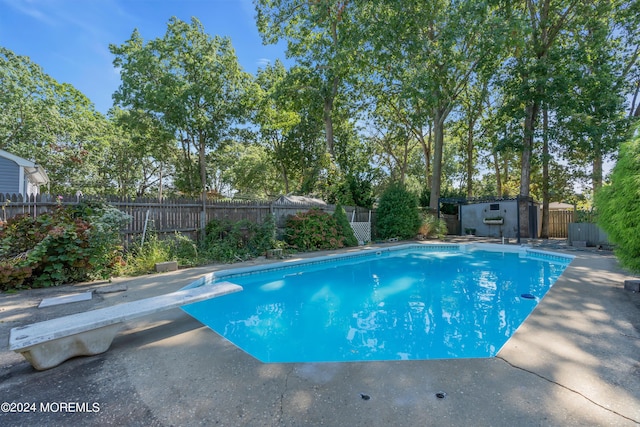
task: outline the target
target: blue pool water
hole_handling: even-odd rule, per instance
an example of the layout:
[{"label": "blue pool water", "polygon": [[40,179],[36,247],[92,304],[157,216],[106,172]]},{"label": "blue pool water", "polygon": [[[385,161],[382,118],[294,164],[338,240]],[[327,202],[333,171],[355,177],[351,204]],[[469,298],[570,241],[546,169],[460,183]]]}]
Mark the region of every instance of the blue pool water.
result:
[{"label": "blue pool water", "polygon": [[217,273],[214,281],[227,281],[244,286],[242,292],[185,306],[183,310],[262,362],[309,362],[402,360],[491,357],[495,355],[532,311],[570,262],[572,258],[546,253],[517,251],[509,252],[475,249],[471,250],[455,245],[440,247],[414,245],[405,249],[375,252],[339,259],[288,266],[282,263],[261,272]]}]

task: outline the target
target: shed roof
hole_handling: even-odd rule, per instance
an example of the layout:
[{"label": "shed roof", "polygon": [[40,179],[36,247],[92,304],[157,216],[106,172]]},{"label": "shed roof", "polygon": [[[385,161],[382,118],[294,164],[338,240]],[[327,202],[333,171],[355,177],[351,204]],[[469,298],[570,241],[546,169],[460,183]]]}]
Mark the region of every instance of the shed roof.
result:
[{"label": "shed roof", "polygon": [[549,209],[552,210],[572,210],[576,207],[572,204],[565,203],[559,202],[552,202],[550,203],[549,204]]},{"label": "shed roof", "polygon": [[312,198],[312,197],[289,195],[284,195],[276,199],[275,204],[286,205],[297,204],[301,204],[319,206],[327,206],[327,203],[320,199]]}]

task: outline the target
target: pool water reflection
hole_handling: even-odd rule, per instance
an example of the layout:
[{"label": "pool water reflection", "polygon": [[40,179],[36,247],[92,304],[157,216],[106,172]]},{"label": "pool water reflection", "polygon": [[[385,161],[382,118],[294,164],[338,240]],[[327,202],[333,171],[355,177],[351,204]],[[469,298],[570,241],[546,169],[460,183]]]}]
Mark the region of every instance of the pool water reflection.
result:
[{"label": "pool water reflection", "polygon": [[[400,360],[490,357],[495,355],[531,312],[571,261],[570,257],[481,250],[463,250],[449,246],[438,250],[413,247],[331,262],[305,264],[239,276],[227,275],[218,279],[243,285],[243,292],[182,307],[185,311],[262,362],[311,362]],[[522,298],[526,293],[534,298]]]}]

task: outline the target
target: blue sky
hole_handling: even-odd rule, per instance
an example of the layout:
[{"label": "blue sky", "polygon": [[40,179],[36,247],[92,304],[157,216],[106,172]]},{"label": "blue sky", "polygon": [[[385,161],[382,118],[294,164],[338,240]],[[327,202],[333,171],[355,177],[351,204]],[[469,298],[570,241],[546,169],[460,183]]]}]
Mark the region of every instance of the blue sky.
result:
[{"label": "blue sky", "polygon": [[258,68],[278,58],[284,60],[284,45],[264,46],[257,30],[254,17],[255,13],[251,0],[0,0],[0,45],[19,55],[27,56],[60,83],[69,83],[85,94],[95,105],[98,111],[106,113],[112,104],[111,96],[120,84],[119,72],[112,65],[113,57],[108,48],[109,44],[121,44],[128,40],[136,27],[145,40],[161,37],[165,32],[168,21],[173,16],[190,23],[192,15],[200,20],[208,34],[230,37],[242,68],[253,74]]}]

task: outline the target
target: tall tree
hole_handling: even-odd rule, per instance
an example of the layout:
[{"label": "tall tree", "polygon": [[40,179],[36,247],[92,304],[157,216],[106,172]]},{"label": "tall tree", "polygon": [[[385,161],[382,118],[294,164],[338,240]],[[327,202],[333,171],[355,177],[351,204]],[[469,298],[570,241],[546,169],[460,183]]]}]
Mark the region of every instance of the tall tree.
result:
[{"label": "tall tree", "polygon": [[357,55],[357,40],[351,30],[351,21],[354,16],[351,10],[355,4],[347,0],[312,0],[308,1],[290,0],[256,0],[257,24],[264,42],[271,44],[285,39],[287,43],[287,56],[296,59],[299,65],[312,70],[318,78],[318,85],[314,88],[320,95],[322,102],[323,119],[325,130],[326,149],[331,157],[335,157],[334,104],[346,79],[352,72],[354,59]]},{"label": "tall tree", "polygon": [[259,99],[254,121],[258,126],[258,137],[259,143],[267,148],[283,180],[285,193],[289,193],[292,188],[290,181],[296,168],[296,164],[299,159],[299,147],[291,138],[292,130],[301,123],[301,116],[296,110],[295,100],[291,96],[292,91],[288,90],[288,85],[293,79],[279,60],[275,63],[259,70],[256,79],[259,89]]},{"label": "tall tree", "polygon": [[116,107],[110,110],[109,116],[113,131],[110,141],[108,152],[104,159],[105,167],[109,172],[111,179],[117,183],[117,193],[122,196],[147,196],[152,195],[152,190],[159,199],[163,199],[164,187],[164,182],[169,178],[174,167],[177,148],[175,144],[175,137],[156,121],[154,116],[138,110],[122,110]]},{"label": "tall tree", "polygon": [[143,111],[152,115],[183,144],[184,155],[187,161],[194,150],[197,155],[199,170],[199,186],[202,194],[203,212],[201,226],[204,231],[204,206],[207,190],[207,152],[219,148],[234,125],[242,119],[247,100],[245,96],[251,77],[241,70],[230,39],[207,34],[199,20],[192,18],[190,25],[174,17],[169,20],[166,34],[162,37],[145,42],[137,30],[133,31],[132,37],[121,46],[111,45],[110,50],[115,56],[114,65],[120,69],[122,84],[114,95],[115,101],[121,106]]},{"label": "tall tree", "polygon": [[580,0],[526,0],[507,7],[507,14],[513,12],[514,14],[505,18],[519,23],[520,34],[523,42],[518,44],[518,48],[511,72],[519,83],[514,98],[523,103],[523,113],[524,117],[521,150],[522,154],[520,179],[519,202],[520,229],[519,236],[530,237],[529,215],[529,206],[531,179],[531,169],[535,135],[541,106],[548,95],[547,86],[551,77],[549,69],[549,53],[558,43],[563,32],[569,32],[580,13]]},{"label": "tall tree", "polygon": [[44,72],[40,66],[32,62],[28,57],[17,55],[6,48],[0,47],[0,149],[8,150],[17,155],[34,160],[45,168],[51,180],[51,191],[62,193],[74,193],[79,190],[88,193],[101,192],[100,188],[104,183],[98,178],[101,173],[96,162],[102,154],[102,137],[106,129],[106,122],[104,117],[96,111],[90,100],[70,84],[60,83]]},{"label": "tall tree", "polygon": [[557,107],[556,114],[562,126],[563,144],[567,146],[568,159],[571,164],[582,166],[584,162],[588,169],[592,191],[596,192],[602,185],[604,177],[603,165],[606,158],[616,151],[620,143],[624,140],[628,122],[626,116],[624,101],[628,68],[633,58],[626,57],[616,19],[616,2],[598,2],[592,4],[587,13],[582,13],[581,18],[577,20],[582,30],[581,37],[576,37],[561,46],[558,53],[560,66],[565,68],[553,72],[562,76],[558,81],[568,83],[557,90],[555,96]]},{"label": "tall tree", "polygon": [[441,189],[445,122],[458,102],[462,91],[485,61],[498,54],[504,32],[503,23],[498,21],[493,8],[480,1],[454,2],[443,0],[424,2],[416,0],[390,3],[382,1],[375,2],[364,15],[368,20],[362,24],[376,63],[375,69],[383,76],[389,76],[388,85],[402,85],[405,96],[424,100],[433,126],[432,174],[430,208],[436,211]]}]

